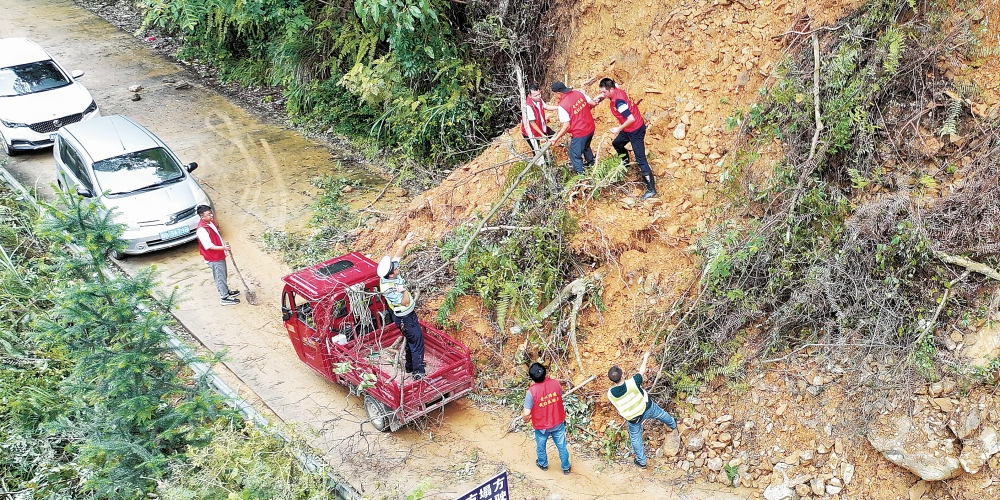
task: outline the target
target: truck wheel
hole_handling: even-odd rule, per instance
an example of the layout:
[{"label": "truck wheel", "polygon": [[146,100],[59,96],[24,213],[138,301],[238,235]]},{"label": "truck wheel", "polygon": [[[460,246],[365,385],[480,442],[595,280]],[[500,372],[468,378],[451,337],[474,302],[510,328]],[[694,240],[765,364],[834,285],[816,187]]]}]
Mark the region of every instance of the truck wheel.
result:
[{"label": "truck wheel", "polygon": [[371,396],[367,394],[364,397],[364,404],[366,411],[373,426],[380,432],[386,432],[390,430],[393,417],[392,411],[388,407]]}]

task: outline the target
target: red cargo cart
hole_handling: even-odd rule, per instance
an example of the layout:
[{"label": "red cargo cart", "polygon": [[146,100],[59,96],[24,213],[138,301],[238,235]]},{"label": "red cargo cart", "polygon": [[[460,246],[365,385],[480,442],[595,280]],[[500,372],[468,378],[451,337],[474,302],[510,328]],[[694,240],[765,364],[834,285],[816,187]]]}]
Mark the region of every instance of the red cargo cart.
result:
[{"label": "red cargo cart", "polygon": [[376,263],[356,251],[295,272],[283,278],[282,315],[286,330],[300,360],[327,379],[350,387],[353,393],[363,396],[366,410],[373,425],[380,431],[392,431],[469,393],[475,385],[469,348],[424,321],[420,322],[424,335],[426,377],[417,381],[403,371],[405,340],[393,322],[391,313],[378,291],[379,279],[376,273]]}]

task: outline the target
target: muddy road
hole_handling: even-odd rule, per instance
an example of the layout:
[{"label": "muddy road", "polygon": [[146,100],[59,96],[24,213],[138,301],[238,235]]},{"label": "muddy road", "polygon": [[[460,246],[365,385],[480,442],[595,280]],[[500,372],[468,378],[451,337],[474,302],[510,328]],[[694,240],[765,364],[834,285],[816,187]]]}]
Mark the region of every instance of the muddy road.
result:
[{"label": "muddy road", "polygon": [[[141,40],[125,33],[68,0],[0,0],[4,19],[0,26],[0,37],[29,37],[49,51],[68,71],[80,69],[87,73],[80,81],[90,89],[105,115],[124,114],[145,125],[173,148],[183,162],[198,162],[194,175],[213,199],[218,219],[248,280],[255,286],[262,303],[258,306],[221,307],[207,268],[194,243],[121,262],[129,273],[151,264],[159,270],[163,291],[178,290],[183,298],[174,314],[211,351],[226,351],[225,366],[239,378],[236,387],[268,408],[263,408],[308,435],[337,473],[371,498],[402,497],[424,483],[427,498],[454,498],[504,467],[512,472],[512,498],[747,498],[750,491],[720,490],[710,486],[691,484],[676,471],[639,471],[630,466],[610,465],[571,446],[573,474],[564,477],[556,468],[544,473],[534,466],[533,437],[525,433],[506,434],[507,410],[477,410],[469,399],[453,404],[419,429],[407,428],[393,434],[377,433],[367,422],[360,400],[320,377],[298,361],[282,327],[278,303],[281,277],[290,271],[276,256],[263,251],[259,238],[267,228],[296,232],[304,227],[315,191],[308,179],[326,173],[364,178],[365,172],[343,171],[335,158],[346,156],[283,126],[264,123],[206,87],[183,66],[160,57]],[[42,198],[51,198],[55,172],[50,149],[9,158],[7,168],[29,188],[35,187]],[[360,204],[375,196],[380,187],[354,192]],[[142,85],[141,100],[132,102],[128,86]],[[179,90],[163,81],[192,82],[192,88]],[[231,270],[230,283],[235,288],[239,281]]]}]

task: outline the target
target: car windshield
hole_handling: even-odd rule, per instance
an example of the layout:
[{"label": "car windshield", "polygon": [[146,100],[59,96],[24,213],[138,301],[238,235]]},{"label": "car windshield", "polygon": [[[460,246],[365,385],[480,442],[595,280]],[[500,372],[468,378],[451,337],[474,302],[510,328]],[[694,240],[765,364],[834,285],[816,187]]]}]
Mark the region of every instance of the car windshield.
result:
[{"label": "car windshield", "polygon": [[183,179],[182,169],[168,152],[160,147],[147,150],[131,153],[93,163],[93,169],[97,181],[103,190],[110,191],[110,195],[120,195],[153,188]]},{"label": "car windshield", "polygon": [[0,96],[7,97],[22,95],[45,91],[69,85],[70,81],[60,70],[52,60],[44,60],[0,69]]}]

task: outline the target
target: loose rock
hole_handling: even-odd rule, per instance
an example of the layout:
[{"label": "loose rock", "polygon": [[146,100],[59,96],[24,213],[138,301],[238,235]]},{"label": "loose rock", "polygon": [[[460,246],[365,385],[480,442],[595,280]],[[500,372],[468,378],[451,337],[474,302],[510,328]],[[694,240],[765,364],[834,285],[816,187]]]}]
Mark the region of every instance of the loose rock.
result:
[{"label": "loose rock", "polygon": [[679,123],[676,127],[673,132],[673,137],[678,140],[683,140],[686,134],[685,127],[685,123]]}]

